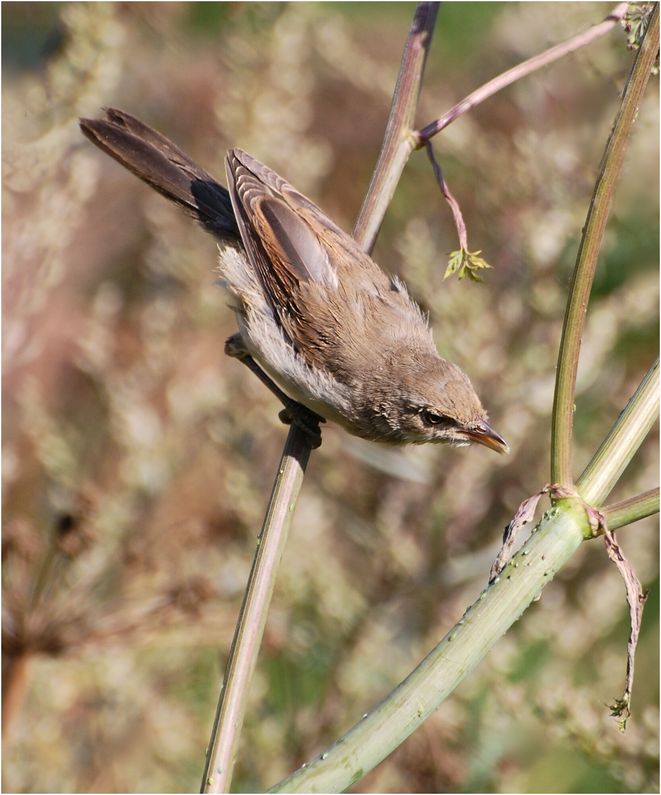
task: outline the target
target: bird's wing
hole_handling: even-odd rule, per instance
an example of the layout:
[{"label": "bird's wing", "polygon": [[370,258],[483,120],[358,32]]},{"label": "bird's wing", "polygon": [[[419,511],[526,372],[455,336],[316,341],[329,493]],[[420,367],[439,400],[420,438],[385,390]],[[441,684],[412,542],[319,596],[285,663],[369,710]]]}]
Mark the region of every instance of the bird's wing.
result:
[{"label": "bird's wing", "polygon": [[[392,311],[391,301],[399,302],[400,291],[352,238],[336,226],[323,212],[276,173],[242,150],[234,149],[227,154],[226,165],[229,191],[242,240],[250,262],[258,274],[266,295],[281,326],[293,344],[310,364],[328,368],[328,349],[345,347],[351,334],[355,337],[365,336],[363,325],[378,313],[366,304],[376,301],[385,315]],[[351,314],[351,329],[346,327]]]}]

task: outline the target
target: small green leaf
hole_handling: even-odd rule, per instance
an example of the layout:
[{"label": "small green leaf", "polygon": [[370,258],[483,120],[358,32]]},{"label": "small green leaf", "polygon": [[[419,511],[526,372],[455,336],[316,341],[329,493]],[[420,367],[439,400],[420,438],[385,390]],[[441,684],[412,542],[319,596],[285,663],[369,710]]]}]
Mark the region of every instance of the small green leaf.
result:
[{"label": "small green leaf", "polygon": [[444,275],[444,279],[445,279],[452,275],[460,269],[463,259],[463,249],[457,251],[451,252],[449,258],[447,267]]},{"label": "small green leaf", "polygon": [[616,698],[613,704],[608,705],[608,707],[611,711],[611,716],[614,717],[619,718],[618,723],[618,730],[623,733],[625,732],[628,719],[631,715],[628,698],[624,698]]},{"label": "small green leaf", "polygon": [[481,250],[470,252],[463,248],[450,253],[447,267],[444,275],[444,279],[458,272],[458,278],[462,279],[467,276],[472,280],[478,282],[483,281],[476,271],[493,267],[483,258],[479,256]]}]

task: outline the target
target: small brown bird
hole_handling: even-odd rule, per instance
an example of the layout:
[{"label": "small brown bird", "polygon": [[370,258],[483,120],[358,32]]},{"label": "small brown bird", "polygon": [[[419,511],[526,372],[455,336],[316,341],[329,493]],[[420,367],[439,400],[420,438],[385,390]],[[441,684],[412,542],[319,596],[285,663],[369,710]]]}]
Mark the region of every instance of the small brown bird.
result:
[{"label": "small brown bird", "polygon": [[81,130],[92,142],[163,195],[187,209],[220,242],[220,271],[240,328],[226,343],[226,352],[243,360],[267,383],[273,378],[285,392],[270,384],[296,422],[306,425],[293,400],[315,413],[310,424],[315,427],[319,417],[335,421],[352,434],[371,440],[393,444],[441,442],[462,446],[476,441],[498,452],[509,452],[506,442],[491,426],[471,383],[459,367],[438,355],[426,317],[397,278],[387,276],[350,236],[343,232],[314,204],[266,166],[240,149],[232,149],[225,158],[229,192],[165,137],[123,111],[108,108],[105,120],[80,119]]}]

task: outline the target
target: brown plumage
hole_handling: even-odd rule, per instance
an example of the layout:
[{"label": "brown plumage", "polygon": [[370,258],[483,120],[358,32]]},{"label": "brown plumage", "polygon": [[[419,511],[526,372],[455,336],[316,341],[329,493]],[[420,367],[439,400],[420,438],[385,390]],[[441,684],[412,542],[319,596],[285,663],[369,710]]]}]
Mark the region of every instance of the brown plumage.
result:
[{"label": "brown plumage", "polygon": [[80,120],[82,131],[90,140],[163,195],[190,211],[220,242],[220,270],[238,320],[239,334],[232,338],[232,352],[251,356],[291,397],[323,417],[337,422],[353,434],[372,440],[393,443],[448,442],[459,445],[478,441],[502,453],[508,450],[506,443],[489,425],[486,414],[466,375],[455,365],[438,356],[426,318],[400,281],[387,276],[364,251],[317,207],[272,170],[240,149],[230,150],[225,161],[229,192],[166,138],[123,111],[109,109],[104,120]]}]

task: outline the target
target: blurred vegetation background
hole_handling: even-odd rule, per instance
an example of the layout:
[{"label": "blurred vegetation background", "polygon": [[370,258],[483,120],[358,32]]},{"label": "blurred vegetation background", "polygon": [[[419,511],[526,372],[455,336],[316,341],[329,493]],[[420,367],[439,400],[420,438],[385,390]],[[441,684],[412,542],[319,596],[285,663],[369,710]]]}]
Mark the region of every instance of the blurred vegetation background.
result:
[{"label": "blurred vegetation background", "polygon": [[[221,353],[235,322],[214,279],[215,243],[186,217],[82,139],[76,119],[114,104],[163,131],[224,182],[224,152],[237,144],[268,163],[350,230],[375,164],[404,41],[415,7],[402,3],[11,3],[2,5],[3,66],[4,662],[4,790],[27,792],[197,791],[220,680],[256,539],[286,432],[275,401],[248,371]],[[411,158],[382,229],[374,259],[402,276],[432,318],[439,349],[467,370],[513,454],[431,447],[397,451],[360,442],[329,425],[310,465],[278,582],[250,701],[234,787],[239,791],[260,791],[289,773],[359,719],[425,655],[482,589],[502,531],[520,502],[547,482],[553,379],[567,286],[597,169],[632,56],[619,30],[497,95],[438,135],[435,148],[467,221],[470,244],[494,265],[482,285],[441,278],[456,235],[424,152]],[[623,585],[600,542],[587,543],[468,681],[403,746],[354,788],[371,792],[658,792],[658,558],[656,517],[621,531],[622,544],[649,593],[638,654],[632,719],[624,736],[604,706],[623,690],[628,619]],[[658,100],[650,89],[640,113],[601,257],[582,352],[577,398],[575,468],[579,473],[658,352]],[[605,3],[452,3],[443,5],[427,69],[418,121],[423,126],[493,75],[602,19],[612,7]],[[633,495],[658,483],[658,444],[650,437],[628,470],[612,499]]]}]

